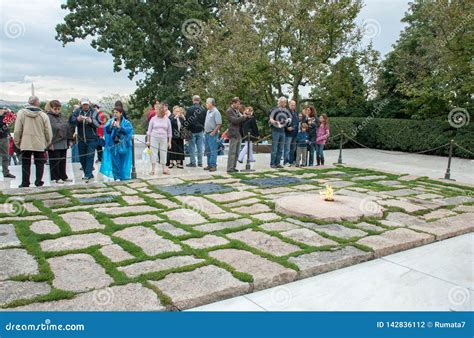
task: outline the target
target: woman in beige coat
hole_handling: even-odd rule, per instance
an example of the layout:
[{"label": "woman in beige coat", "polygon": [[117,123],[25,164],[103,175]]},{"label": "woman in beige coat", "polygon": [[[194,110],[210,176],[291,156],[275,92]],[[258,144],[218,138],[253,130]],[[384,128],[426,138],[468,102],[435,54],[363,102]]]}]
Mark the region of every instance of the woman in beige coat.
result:
[{"label": "woman in beige coat", "polygon": [[22,109],[18,112],[16,122],[15,120],[14,139],[15,145],[21,150],[22,170],[22,182],[20,187],[29,187],[30,183],[31,158],[33,155],[36,169],[36,175],[35,186],[41,186],[45,183],[42,181],[45,161],[45,151],[51,143],[52,139],[52,130],[48,116],[39,107],[39,99],[33,95],[28,102],[28,106]]}]

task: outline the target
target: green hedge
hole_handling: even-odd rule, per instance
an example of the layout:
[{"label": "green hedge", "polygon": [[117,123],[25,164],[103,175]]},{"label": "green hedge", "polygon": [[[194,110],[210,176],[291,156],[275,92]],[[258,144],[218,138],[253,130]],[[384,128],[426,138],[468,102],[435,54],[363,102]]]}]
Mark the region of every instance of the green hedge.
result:
[{"label": "green hedge", "polygon": [[[452,139],[458,144],[471,152],[474,152],[474,124],[469,124],[459,128],[453,128],[447,121],[431,120],[415,120],[372,118],[334,117],[330,119],[331,135],[334,136],[338,134],[342,131],[347,135],[358,142],[371,148],[407,152],[419,152],[435,148],[447,143]],[[458,157],[469,158],[474,158],[474,156],[458,147],[454,146],[454,155]],[[427,154],[438,155],[448,155],[449,146],[440,149],[428,152]],[[327,144],[327,148],[332,149],[339,147],[339,138],[331,138]],[[344,148],[354,148],[361,147],[355,143],[346,139],[344,144]]]}]

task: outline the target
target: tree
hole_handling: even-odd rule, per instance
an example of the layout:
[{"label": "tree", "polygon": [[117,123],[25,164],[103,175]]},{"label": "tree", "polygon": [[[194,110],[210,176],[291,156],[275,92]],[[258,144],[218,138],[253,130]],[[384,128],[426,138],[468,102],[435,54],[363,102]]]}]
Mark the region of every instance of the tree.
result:
[{"label": "tree", "polygon": [[472,111],[473,105],[472,95],[474,87],[474,76],[472,70],[472,57],[474,50],[473,36],[474,24],[473,15],[474,5],[473,1],[454,1],[442,0],[437,2],[417,0],[410,4],[410,8],[403,20],[407,25],[391,52],[383,63],[379,81],[379,86],[381,98],[388,97],[393,101],[402,103],[403,111],[406,116],[414,118],[428,118],[445,116],[447,112],[455,107],[460,107]]},{"label": "tree", "polygon": [[361,39],[361,34],[354,21],[362,5],[360,0],[327,1],[322,0],[262,0],[254,2],[245,2],[221,7],[215,20],[211,20],[204,32],[204,40],[193,46],[197,50],[198,58],[191,63],[191,68],[195,70],[195,78],[191,77],[185,86],[192,91],[199,87],[206,93],[223,93],[231,91],[230,95],[242,95],[244,99],[262,109],[267,109],[276,102],[277,97],[285,95],[296,99],[300,99],[300,87],[316,84],[331,62],[354,48]]},{"label": "tree", "polygon": [[144,74],[144,79],[137,81],[138,89],[132,99],[135,104],[143,108],[149,104],[152,98],[157,97],[161,99],[165,98],[172,104],[178,103],[184,92],[182,84],[187,74],[187,61],[195,57],[195,51],[189,46],[186,36],[199,35],[201,27],[205,21],[215,15],[218,0],[158,0],[146,1],[114,0],[100,1],[78,0],[69,0],[60,7],[69,11],[64,19],[64,23],[56,25],[57,39],[65,45],[79,39],[91,38],[91,46],[100,52],[108,52],[114,57],[114,71],[120,71],[123,67],[129,71],[129,78],[133,79],[137,74]]},{"label": "tree", "polygon": [[343,57],[337,62],[331,66],[329,74],[321,80],[320,84],[312,89],[312,96],[316,101],[319,109],[331,115],[344,116],[361,116],[365,115],[368,90],[367,86],[362,75],[355,57]]}]

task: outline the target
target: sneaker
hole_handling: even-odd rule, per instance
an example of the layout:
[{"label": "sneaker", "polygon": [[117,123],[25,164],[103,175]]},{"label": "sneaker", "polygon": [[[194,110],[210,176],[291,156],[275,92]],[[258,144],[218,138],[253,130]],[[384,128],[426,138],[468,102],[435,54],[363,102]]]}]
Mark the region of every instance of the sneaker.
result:
[{"label": "sneaker", "polygon": [[58,180],[54,181],[58,184],[63,184],[64,182],[64,181],[60,179],[61,180]]},{"label": "sneaker", "polygon": [[210,166],[206,166],[205,168],[204,166],[204,170],[210,170],[211,167]]},{"label": "sneaker", "polygon": [[210,167],[209,170],[211,172],[215,172],[217,169],[217,167]]},{"label": "sneaker", "polygon": [[276,169],[277,168],[281,169],[284,168],[281,164],[277,164],[279,165],[276,165]]},{"label": "sneaker", "polygon": [[13,179],[17,177],[15,176],[10,173],[7,174],[6,175],[5,173],[4,178],[12,178]]},{"label": "sneaker", "polygon": [[242,164],[243,162],[243,160],[238,160],[238,162]]},{"label": "sneaker", "polygon": [[231,169],[226,171],[228,172],[226,173],[237,173],[240,171],[236,169]]},{"label": "sneaker", "polygon": [[62,179],[62,180],[64,183],[71,182],[74,180],[67,178],[66,179]]},{"label": "sneaker", "polygon": [[276,165],[271,165],[270,167],[274,169],[278,168],[277,167]]},{"label": "sneaker", "polygon": [[35,183],[36,188],[37,187],[40,187],[44,185],[44,182],[42,181],[40,182]]},{"label": "sneaker", "polygon": [[30,186],[28,185],[21,184],[20,186],[19,184],[19,188],[27,188]]},{"label": "sneaker", "polygon": [[198,164],[198,167],[203,167],[203,164]]},{"label": "sneaker", "polygon": [[[196,167],[196,164],[192,163],[188,163],[190,164],[186,164],[186,167]],[[200,166],[202,166],[201,164]]]}]

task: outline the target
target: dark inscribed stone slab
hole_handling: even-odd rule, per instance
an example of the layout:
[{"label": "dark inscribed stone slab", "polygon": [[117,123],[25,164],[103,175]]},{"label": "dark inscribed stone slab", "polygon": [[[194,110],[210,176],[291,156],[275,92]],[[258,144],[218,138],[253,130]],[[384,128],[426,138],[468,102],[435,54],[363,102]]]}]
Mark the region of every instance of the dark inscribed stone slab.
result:
[{"label": "dark inscribed stone slab", "polygon": [[219,184],[213,183],[194,183],[190,184],[181,184],[177,185],[161,186],[159,185],[155,187],[160,191],[168,193],[174,196],[183,195],[191,195],[208,194],[229,192],[235,190],[231,188],[231,187]]},{"label": "dark inscribed stone slab", "polygon": [[281,177],[267,178],[259,178],[247,180],[242,180],[243,183],[254,186],[266,187],[281,186],[289,185],[292,184],[301,183],[305,182],[301,179],[296,177],[291,177],[279,176]]}]

